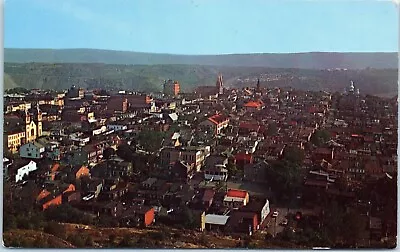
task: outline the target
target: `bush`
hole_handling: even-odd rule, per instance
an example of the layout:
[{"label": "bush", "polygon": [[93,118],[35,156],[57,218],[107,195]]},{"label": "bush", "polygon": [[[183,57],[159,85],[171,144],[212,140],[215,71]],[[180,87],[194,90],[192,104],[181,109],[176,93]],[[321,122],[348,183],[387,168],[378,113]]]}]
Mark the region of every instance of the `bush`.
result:
[{"label": "bush", "polygon": [[118,221],[116,219],[106,216],[100,216],[99,220],[98,221],[98,225],[101,227],[111,228],[114,227],[118,227],[119,225]]},{"label": "bush", "polygon": [[244,239],[244,245],[247,249],[248,248],[252,241],[252,238],[250,236],[246,236]]},{"label": "bush", "polygon": [[265,240],[271,240],[273,238],[272,234],[268,233],[265,235]]},{"label": "bush", "polygon": [[3,224],[3,231],[5,232],[9,230],[17,228],[17,220],[15,216],[11,215],[4,215]]},{"label": "bush", "polygon": [[200,243],[201,245],[206,246],[208,243],[208,241],[206,236],[203,232],[200,237]]},{"label": "bush", "polygon": [[51,234],[58,237],[62,239],[65,239],[66,235],[66,231],[64,227],[60,224],[53,221],[51,221],[46,224],[44,228],[44,232]]},{"label": "bush", "polygon": [[29,248],[33,247],[33,242],[32,242],[25,238],[24,238],[22,239],[21,240],[20,247],[23,248]]},{"label": "bush", "polygon": [[44,217],[42,213],[35,213],[30,216],[30,223],[32,224],[33,228],[37,230],[43,228],[45,225]]},{"label": "bush", "polygon": [[47,220],[51,220],[70,223],[92,224],[93,222],[92,218],[87,215],[86,213],[74,208],[71,206],[67,204],[62,204],[62,205],[51,207],[45,211],[45,216]]},{"label": "bush", "polygon": [[131,248],[135,246],[133,245],[135,245],[130,236],[131,235],[125,234],[127,235],[124,235],[123,239],[119,242],[118,247],[125,248]]},{"label": "bush", "polygon": [[16,222],[18,230],[19,229],[32,229],[33,227],[33,226],[30,222],[28,217],[24,216],[17,216]]},{"label": "bush", "polygon": [[113,244],[114,243],[116,239],[116,235],[112,233],[112,234],[109,235],[109,243]]},{"label": "bush", "polygon": [[166,239],[166,234],[164,232],[158,231],[157,232],[153,232],[149,234],[151,238],[155,240],[159,240],[162,241]]},{"label": "bush", "polygon": [[77,247],[83,247],[85,246],[85,242],[84,238],[81,235],[77,234],[73,234],[75,235],[70,235],[67,240],[72,244]]},{"label": "bush", "polygon": [[182,234],[178,232],[176,233],[174,233],[172,237],[174,238],[172,239],[178,239],[182,238]]},{"label": "bush", "polygon": [[85,246],[88,247],[93,247],[94,243],[93,239],[90,235],[88,236],[87,237],[85,241]]},{"label": "bush", "polygon": [[36,237],[33,243],[33,247],[36,248],[48,248],[48,246],[47,239],[44,239],[40,237]]}]

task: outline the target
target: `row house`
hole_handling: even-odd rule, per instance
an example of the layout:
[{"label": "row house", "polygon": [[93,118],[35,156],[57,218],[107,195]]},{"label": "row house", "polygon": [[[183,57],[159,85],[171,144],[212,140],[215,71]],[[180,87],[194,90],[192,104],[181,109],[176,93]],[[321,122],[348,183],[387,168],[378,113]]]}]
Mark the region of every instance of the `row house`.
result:
[{"label": "row house", "polygon": [[141,206],[132,206],[122,213],[119,219],[121,226],[128,227],[147,227],[151,225],[155,222],[155,211],[154,207],[139,205]]},{"label": "row house", "polygon": [[207,118],[207,120],[201,123],[200,122],[200,127],[204,129],[208,129],[216,135],[219,135],[223,129],[224,129],[228,126],[229,122],[229,118],[226,116],[221,114],[217,114]]},{"label": "row house", "polygon": [[62,205],[63,201],[63,195],[68,192],[76,190],[74,185],[72,184],[68,184],[70,185],[56,185],[56,188],[52,189],[53,190],[43,189],[37,197],[36,201],[41,210],[45,210],[52,206]]},{"label": "row house", "polygon": [[173,164],[178,161],[183,161],[188,164],[194,165],[195,171],[200,171],[200,169],[203,165],[205,160],[210,154],[210,146],[189,146],[187,147],[163,147],[160,154],[161,161],[161,165],[167,167],[171,164]]},{"label": "row house", "polygon": [[249,194],[247,191],[235,189],[229,189],[224,198],[223,201],[224,206],[235,209],[239,208],[246,205],[249,201]]}]

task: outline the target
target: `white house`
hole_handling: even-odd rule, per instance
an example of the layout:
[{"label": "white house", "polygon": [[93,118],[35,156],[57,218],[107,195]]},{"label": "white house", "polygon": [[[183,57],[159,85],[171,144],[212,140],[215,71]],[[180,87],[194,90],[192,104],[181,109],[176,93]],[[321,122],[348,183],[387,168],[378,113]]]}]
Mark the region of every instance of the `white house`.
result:
[{"label": "white house", "polygon": [[101,126],[100,128],[93,130],[92,135],[93,133],[93,136],[101,134],[107,131],[107,127],[105,126]]},{"label": "white house", "polygon": [[25,175],[27,175],[31,172],[37,170],[37,166],[36,162],[32,161],[30,161],[27,165],[23,166],[17,170],[16,178],[16,182],[21,181]]},{"label": "white house", "polygon": [[228,177],[228,171],[225,166],[226,165],[220,164],[218,164],[211,168],[206,168],[204,171],[204,178],[207,180],[222,181],[226,181]]},{"label": "white house", "polygon": [[107,126],[107,130],[112,130],[116,131],[127,130],[127,126],[126,125],[114,124],[108,124]]},{"label": "white house", "polygon": [[260,223],[262,223],[268,215],[270,212],[270,208],[269,201],[270,200],[266,199],[265,204],[262,209],[261,212],[261,218]]},{"label": "white house", "polygon": [[216,135],[220,134],[222,130],[223,129],[227,127],[229,123],[229,118],[225,116],[220,114],[217,114],[210,117],[206,120],[201,123],[200,124],[201,127],[211,129],[214,133]]},{"label": "white house", "polygon": [[36,142],[31,142],[23,145],[21,146],[19,151],[20,157],[25,158],[35,159],[39,159],[44,157],[45,147],[44,145],[35,141]]},{"label": "white house", "polygon": [[229,189],[224,198],[223,202],[224,206],[234,208],[238,208],[244,206],[246,206],[249,201],[249,195],[247,191],[235,189]]},{"label": "white house", "polygon": [[69,139],[73,141],[78,143],[80,147],[81,146],[84,146],[89,143],[90,139],[90,137],[89,136],[85,136],[81,133],[74,133],[69,135]]}]

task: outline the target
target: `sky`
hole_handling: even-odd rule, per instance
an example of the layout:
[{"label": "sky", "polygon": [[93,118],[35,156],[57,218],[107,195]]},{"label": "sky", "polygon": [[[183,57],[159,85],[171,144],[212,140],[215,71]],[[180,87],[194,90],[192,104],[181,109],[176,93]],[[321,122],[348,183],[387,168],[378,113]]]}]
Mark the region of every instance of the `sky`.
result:
[{"label": "sky", "polygon": [[89,48],[144,52],[199,55],[210,54],[253,53],[277,53],[318,51],[339,52],[393,52],[399,49],[399,10],[397,5],[390,1],[359,0],[321,0],[317,1],[305,0],[132,0],[6,0],[4,7],[4,47],[9,48]]}]

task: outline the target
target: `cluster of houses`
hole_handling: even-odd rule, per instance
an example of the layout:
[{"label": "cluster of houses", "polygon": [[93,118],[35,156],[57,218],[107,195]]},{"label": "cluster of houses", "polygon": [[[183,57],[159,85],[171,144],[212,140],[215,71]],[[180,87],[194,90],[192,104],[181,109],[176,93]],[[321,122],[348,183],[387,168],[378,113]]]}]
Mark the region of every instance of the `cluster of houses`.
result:
[{"label": "cluster of houses", "polygon": [[[201,87],[194,93],[169,96],[123,92],[106,92],[102,90],[85,90],[73,86],[67,92],[53,93],[35,90],[25,95],[9,95],[5,97],[5,115],[4,148],[7,153],[4,163],[4,173],[7,179],[14,183],[34,182],[37,186],[36,203],[43,211],[54,205],[67,204],[97,216],[105,215],[118,221],[121,226],[147,226],[157,221],[176,224],[185,223],[185,211],[190,211],[198,230],[220,230],[233,233],[253,233],[259,230],[271,210],[267,197],[251,195],[246,191],[226,187],[226,181],[234,177],[244,182],[262,184],[268,181],[267,172],[273,162],[282,158],[286,150],[294,147],[304,152],[301,168],[306,175],[304,182],[304,198],[311,202],[323,194],[340,197],[351,202],[356,200],[355,189],[368,180],[380,179],[397,173],[397,100],[385,100],[370,96],[361,96],[357,93],[335,94],[278,88],[261,88],[259,82],[255,88],[232,89],[226,90],[219,75],[216,87]],[[144,131],[161,132],[164,136],[158,150],[147,150],[145,146],[135,145],[137,137]],[[127,161],[115,154],[106,157],[105,150],[110,149],[118,150],[121,145],[135,146],[131,149],[132,159]],[[322,130],[328,133],[330,137],[316,146],[312,141],[313,135]],[[209,181],[212,185],[225,184],[225,187],[211,186],[203,181]]]}]

